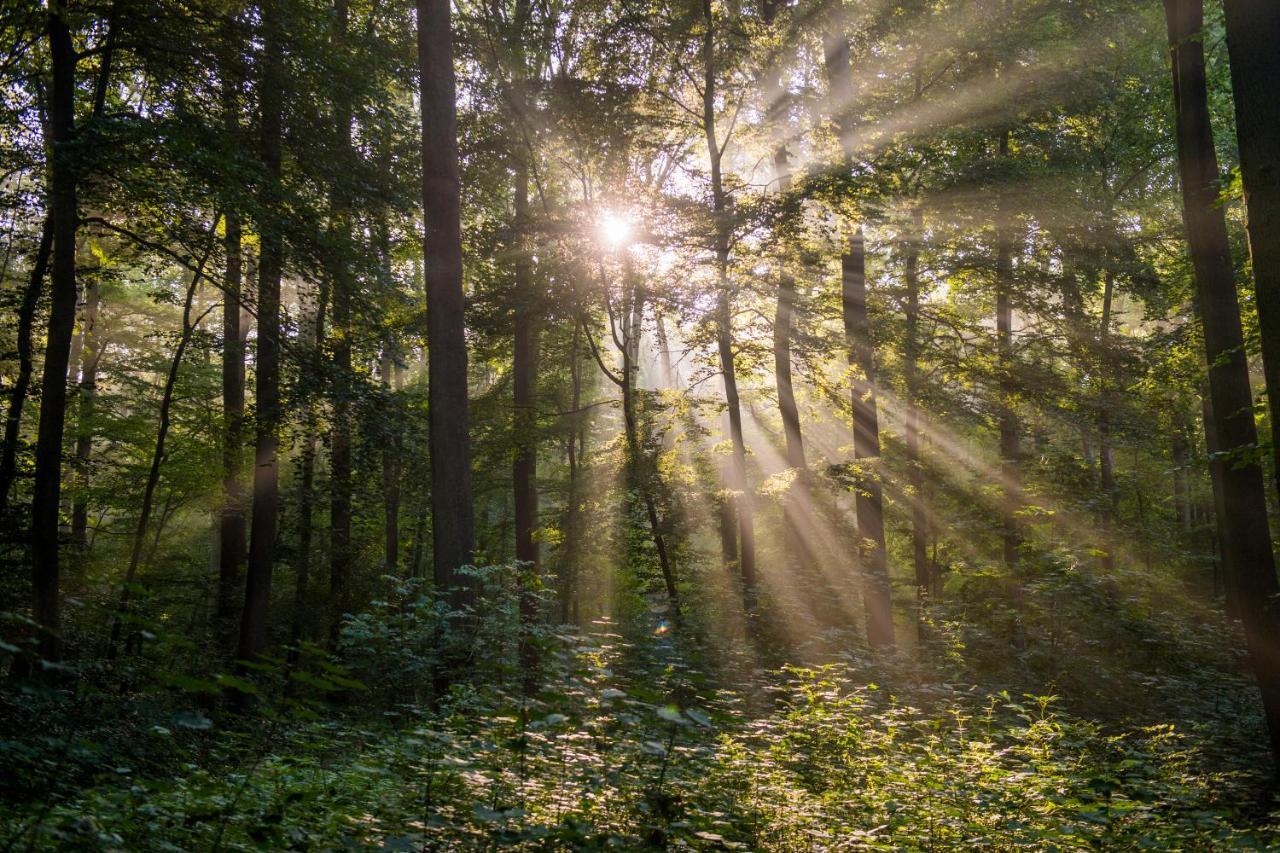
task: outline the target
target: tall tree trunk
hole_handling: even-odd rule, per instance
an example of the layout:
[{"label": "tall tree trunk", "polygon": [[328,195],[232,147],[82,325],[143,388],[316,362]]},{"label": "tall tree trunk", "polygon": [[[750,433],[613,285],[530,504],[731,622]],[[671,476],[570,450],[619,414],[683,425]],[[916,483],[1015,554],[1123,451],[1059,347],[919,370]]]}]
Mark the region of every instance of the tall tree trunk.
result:
[{"label": "tall tree trunk", "polygon": [[[1002,191],[997,201],[995,286],[999,415],[998,419],[1001,474],[1005,492],[1004,521],[1002,535],[1004,565],[1014,575],[1015,597],[1021,601],[1021,580],[1016,577],[1021,536],[1016,516],[1021,500],[1021,492],[1018,465],[1020,457],[1020,428],[1016,408],[1017,381],[1015,375],[1012,321],[1013,257],[1013,231]],[[1011,133],[1006,129],[999,133],[997,142],[999,158],[1008,158]]]},{"label": "tall tree trunk", "polygon": [[1203,327],[1213,419],[1221,453],[1231,454],[1231,463],[1221,467],[1224,512],[1218,517],[1226,555],[1224,574],[1238,591],[1238,603],[1252,665],[1259,685],[1274,757],[1280,764],[1280,622],[1276,613],[1277,580],[1268,523],[1262,470],[1253,455],[1257,437],[1252,411],[1252,398],[1225,217],[1218,200],[1220,178],[1208,111],[1203,42],[1203,0],[1165,0],[1173,77],[1177,139],[1186,226],[1195,271],[1199,311]]},{"label": "tall tree trunk", "polygon": [[515,450],[512,465],[515,519],[515,547],[517,560],[531,565],[536,574],[539,552],[534,533],[537,525],[536,436],[535,390],[537,370],[538,331],[536,324],[537,302],[533,289],[531,260],[526,247],[523,231],[528,221],[528,171],[521,155],[516,164],[515,193],[515,213],[521,246],[516,252],[513,352],[513,445]]},{"label": "tall tree trunk", "polygon": [[[784,436],[787,465],[802,471],[807,470],[798,410],[794,393],[791,368],[791,340],[797,296],[795,279],[785,268],[779,274],[773,333],[775,377]],[[789,98],[779,65],[764,76],[762,88],[772,136],[774,173],[779,194],[785,194],[790,190],[792,178],[789,152],[787,148]],[[774,0],[764,3],[765,23],[773,25],[779,3]]]},{"label": "tall tree trunk", "polygon": [[1280,5],[1271,0],[1224,0],[1227,45],[1229,54],[1243,187],[1247,210],[1247,233],[1255,286],[1257,310],[1272,437],[1274,475],[1280,488],[1280,377],[1280,99],[1275,91],[1280,68]]},{"label": "tall tree trunk", "polygon": [[[843,316],[850,363],[857,373],[852,384],[854,454],[860,469],[855,500],[860,558],[867,582],[864,597],[868,643],[874,649],[886,649],[894,646],[894,631],[885,544],[882,489],[878,464],[880,455],[878,416],[875,382],[874,350],[866,304],[865,247],[862,225],[858,224],[850,235],[841,259]],[[839,137],[846,171],[853,168],[856,124],[852,118],[857,95],[850,46],[840,22],[834,22],[834,28],[823,40],[823,62],[828,81],[831,116]]]},{"label": "tall tree trunk", "polygon": [[928,537],[928,519],[925,507],[925,481],[921,457],[921,423],[920,398],[922,393],[919,262],[921,241],[923,237],[923,213],[917,203],[912,212],[912,222],[905,242],[904,275],[906,293],[904,343],[905,382],[906,392],[905,442],[908,482],[911,494],[911,524],[912,560],[917,592],[917,630],[922,638],[924,633],[924,604],[928,596],[931,579],[927,553]]},{"label": "tall tree trunk", "polygon": [[[797,297],[795,278],[785,266],[779,270],[773,332],[774,375],[783,430],[785,456],[788,467],[796,472],[783,498],[784,535],[787,549],[800,569],[811,569],[814,559],[802,525],[811,511],[808,495],[808,472],[797,405],[793,385],[791,344]],[[774,174],[779,194],[786,194],[791,188],[791,166],[787,144],[790,97],[783,80],[780,56],[763,78],[762,87],[772,140]],[[764,23],[771,26],[775,21],[780,3],[771,1],[763,4]]]},{"label": "tall tree trunk", "polygon": [[53,245],[53,220],[46,215],[42,227],[41,239],[23,295],[19,310],[16,342],[19,362],[18,373],[10,395],[10,402],[6,417],[2,448],[0,448],[0,518],[7,516],[8,500],[17,471],[17,450],[20,439],[21,421],[34,367],[32,333],[36,309],[48,267]]},{"label": "tall tree trunk", "polygon": [[581,404],[581,343],[582,329],[581,324],[575,323],[571,345],[569,363],[571,383],[571,407],[566,445],[566,457],[568,472],[568,480],[564,527],[564,543],[559,591],[560,609],[560,622],[567,623],[576,622],[578,610],[577,602],[578,562],[580,547],[580,456],[579,451],[582,421]]},{"label": "tall tree trunk", "polygon": [[784,435],[786,461],[789,467],[794,468],[803,474],[807,469],[800,424],[799,414],[794,391],[791,366],[791,338],[797,294],[793,277],[784,273],[779,280],[773,335],[773,348],[775,377]]},{"label": "tall tree trunk", "polygon": [[752,492],[747,475],[745,443],[733,348],[732,313],[729,272],[731,225],[727,194],[724,189],[721,164],[723,149],[716,127],[716,90],[715,25],[711,0],[703,0],[704,33],[702,46],[703,84],[702,122],[711,168],[711,187],[715,225],[714,248],[717,275],[716,332],[717,347],[723,379],[732,450],[728,486],[734,493],[732,508],[737,518],[737,562],[743,586],[744,606],[749,613],[755,611],[757,596],[757,576]]},{"label": "tall tree trunk", "polygon": [[76,313],[76,238],[78,227],[74,109],[76,57],[63,0],[52,0],[47,17],[52,77],[49,99],[48,215],[52,223],[51,308],[43,368],[40,413],[35,461],[35,477],[32,511],[33,618],[40,630],[38,651],[46,660],[61,660],[63,645],[60,628],[58,527],[61,498],[61,471],[67,395],[67,372]]},{"label": "tall tree trunk", "polygon": [[223,500],[219,522],[219,572],[215,622],[221,649],[232,649],[236,603],[246,549],[247,533],[245,510],[246,497],[243,480],[243,455],[245,404],[245,350],[241,327],[243,269],[241,224],[238,212],[228,210],[225,221],[225,247],[226,263],[223,279],[224,296],[222,318],[223,345],[221,370],[223,406],[222,484]]},{"label": "tall tree trunk", "polygon": [[1097,369],[1100,385],[1098,416],[1099,456],[1099,481],[1103,501],[1101,517],[1101,528],[1103,549],[1102,566],[1105,571],[1114,570],[1113,535],[1112,531],[1118,501],[1111,436],[1111,410],[1114,402],[1108,382],[1107,349],[1110,343],[1110,331],[1115,280],[1115,273],[1108,268],[1104,277],[1103,302],[1098,336]]},{"label": "tall tree trunk", "polygon": [[237,659],[252,662],[266,647],[268,609],[274,563],[278,518],[278,433],[281,416],[280,391],[280,295],[284,253],[283,238],[278,221],[283,127],[283,95],[284,77],[281,12],[275,0],[266,0],[260,5],[263,33],[263,55],[258,97],[261,116],[261,157],[267,180],[260,201],[264,212],[258,225],[260,233],[256,377],[255,459],[250,542]]},{"label": "tall tree trunk", "polygon": [[474,543],[468,403],[468,392],[460,220],[460,180],[456,123],[456,102],[449,0],[416,0],[421,94],[424,233],[424,270],[428,303],[429,413],[434,577],[438,590],[450,590],[456,603],[467,600],[466,590],[457,590],[457,568],[471,563]]},{"label": "tall tree trunk", "polygon": [[860,224],[850,237],[842,261],[842,292],[843,320],[849,361],[856,371],[852,383],[852,409],[854,456],[858,468],[855,500],[860,561],[866,576],[864,598],[868,643],[872,649],[890,649],[895,643],[892,615],[891,590],[887,569],[882,490],[880,478],[880,447],[874,355],[867,304],[864,236]]},{"label": "tall tree trunk", "polygon": [[[350,609],[350,579],[352,555],[352,421],[351,405],[353,396],[351,307],[354,284],[346,257],[351,236],[350,204],[340,176],[331,189],[331,213],[330,232],[334,239],[329,263],[333,303],[332,336],[333,358],[332,415],[330,441],[330,602],[332,609],[329,627],[330,636],[335,638],[343,615]],[[347,95],[341,86],[335,99],[334,118],[334,145],[339,161],[354,167],[351,134],[352,110]],[[335,53],[343,54],[347,48],[348,0],[336,0],[332,42]]]},{"label": "tall tree trunk", "polygon": [[[382,476],[384,523],[384,571],[391,576],[399,573],[399,522],[401,497],[400,468],[401,438],[400,431],[396,430],[395,435],[391,437],[384,448],[382,456]],[[400,390],[397,348],[392,340],[385,346],[380,361],[380,374],[383,390],[398,408],[399,400],[394,394]]]},{"label": "tall tree trunk", "polygon": [[1172,491],[1174,519],[1179,528],[1184,532],[1190,529],[1192,504],[1190,497],[1188,470],[1190,462],[1190,445],[1185,415],[1179,408],[1174,417],[1171,441],[1171,454],[1173,465],[1173,486]]},{"label": "tall tree trunk", "polygon": [[[301,658],[301,644],[309,634],[314,636],[317,625],[309,604],[314,547],[315,481],[320,425],[319,377],[323,374],[322,363],[326,331],[326,313],[330,290],[322,285],[317,290],[311,319],[304,332],[309,345],[305,362],[301,365],[303,394],[306,408],[302,428],[301,449],[297,463],[297,542],[293,556],[294,590],[290,626],[290,640],[286,661],[291,670]],[[340,623],[332,612],[324,615],[329,621],[330,639],[335,639]],[[337,610],[331,597],[330,606]]]},{"label": "tall tree trunk", "polygon": [[1225,612],[1232,619],[1239,618],[1238,600],[1233,579],[1226,570],[1230,559],[1225,540],[1226,526],[1224,521],[1227,511],[1224,474],[1225,464],[1220,453],[1221,447],[1217,433],[1216,419],[1206,377],[1206,385],[1201,394],[1201,406],[1212,498],[1214,544],[1217,550],[1215,568],[1215,596],[1220,588],[1223,595]]},{"label": "tall tree trunk", "polygon": [[[513,324],[513,445],[512,474],[515,534],[515,558],[520,563],[521,587],[519,606],[522,629],[519,653],[526,694],[535,691],[538,650],[530,634],[538,616],[538,600],[536,594],[540,569],[539,549],[535,534],[538,521],[536,385],[538,349],[537,314],[539,307],[533,284],[533,269],[526,231],[529,223],[528,162],[523,146],[518,143],[513,153],[515,178],[514,195],[517,248],[514,261],[515,297]],[[522,94],[522,81],[517,81],[516,87]]]},{"label": "tall tree trunk", "polygon": [[77,412],[76,442],[71,467],[74,486],[71,519],[71,538],[76,545],[83,547],[87,544],[89,469],[92,455],[93,435],[93,422],[96,406],[98,370],[103,348],[99,323],[101,300],[100,286],[95,280],[85,285],[85,298],[81,319],[82,327],[81,336],[83,341],[80,356],[80,378],[76,394]]},{"label": "tall tree trunk", "polygon": [[654,314],[655,324],[655,336],[659,351],[660,362],[662,371],[662,387],[667,388],[673,388],[677,386],[679,381],[678,371],[672,358],[669,340],[666,332],[664,319],[660,310],[655,306]]},{"label": "tall tree trunk", "polygon": [[[314,547],[315,477],[318,443],[319,415],[317,402],[310,399],[302,428],[301,450],[298,461],[299,474],[298,479],[297,542],[293,557],[294,585],[288,658],[291,665],[296,664],[300,656],[301,643],[309,633],[314,634],[314,627],[309,629],[309,608],[308,603]],[[329,627],[336,633],[338,623],[334,619]]]}]

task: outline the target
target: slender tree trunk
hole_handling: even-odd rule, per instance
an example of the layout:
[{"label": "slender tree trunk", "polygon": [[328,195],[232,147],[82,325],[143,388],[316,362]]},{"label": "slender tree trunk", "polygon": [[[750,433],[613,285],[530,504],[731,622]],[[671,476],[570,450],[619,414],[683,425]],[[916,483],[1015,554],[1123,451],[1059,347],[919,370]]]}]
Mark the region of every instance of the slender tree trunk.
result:
[{"label": "slender tree trunk", "polygon": [[17,450],[20,439],[21,421],[34,367],[32,333],[36,309],[48,267],[53,245],[53,220],[46,215],[42,227],[41,239],[19,309],[17,332],[18,372],[10,397],[10,402],[6,417],[2,448],[0,448],[0,518],[7,516],[8,500],[17,471]]},{"label": "slender tree trunk", "polygon": [[[797,298],[795,277],[784,267],[779,270],[773,332],[774,375],[784,439],[786,464],[796,472],[783,498],[784,535],[787,550],[799,568],[810,571],[815,561],[802,526],[811,510],[808,494],[808,471],[793,384],[791,342]],[[772,137],[774,173],[779,194],[787,194],[791,185],[791,166],[787,146],[789,97],[779,64],[764,75],[762,87]],[[766,24],[773,24],[778,8],[777,2],[766,2],[763,7]]]},{"label": "slender tree trunk", "polygon": [[1214,594],[1222,592],[1225,613],[1232,619],[1239,619],[1239,605],[1233,578],[1226,570],[1230,559],[1225,538],[1227,527],[1224,521],[1227,511],[1225,492],[1224,462],[1220,454],[1221,447],[1217,433],[1216,420],[1209,390],[1206,386],[1201,393],[1201,405],[1212,497],[1213,536],[1216,553]]},{"label": "slender tree trunk", "polygon": [[773,336],[773,347],[775,376],[784,435],[786,459],[788,466],[803,472],[807,470],[798,409],[794,392],[791,367],[791,338],[796,298],[795,279],[784,273],[779,281]]},{"label": "slender tree trunk", "polygon": [[[334,237],[334,249],[329,260],[333,304],[332,335],[333,359],[332,418],[330,437],[330,602],[332,609],[329,627],[330,636],[335,638],[343,615],[350,609],[350,579],[352,555],[352,420],[351,405],[353,396],[351,307],[354,284],[346,257],[346,247],[351,240],[350,205],[341,177],[331,188],[331,233]],[[348,97],[341,90],[335,99],[334,122],[335,149],[341,162],[354,165],[351,135],[352,110]],[[336,0],[332,42],[334,51],[340,54],[346,51],[348,15],[348,0]]]},{"label": "slender tree trunk", "polygon": [[[783,427],[787,465],[802,471],[807,470],[798,410],[794,393],[791,366],[791,340],[797,296],[795,278],[785,268],[779,274],[773,333],[774,366],[780,413]],[[783,195],[789,191],[792,179],[789,153],[786,146],[789,98],[780,68],[765,74],[762,88],[766,103],[773,143],[773,163],[778,192]],[[766,2],[764,6],[766,23],[772,24],[777,13],[778,2]]]},{"label": "slender tree trunk", "polygon": [[715,255],[717,275],[716,333],[718,353],[723,379],[732,448],[729,487],[734,493],[732,508],[737,517],[737,562],[743,586],[744,606],[749,613],[757,608],[757,579],[752,492],[746,469],[746,452],[733,348],[732,313],[729,273],[731,226],[727,195],[723,186],[721,163],[723,152],[716,125],[716,86],[715,27],[711,0],[703,0],[704,32],[702,50],[704,79],[703,84],[702,123],[711,166],[711,183],[715,229]]},{"label": "slender tree trunk", "polygon": [[1192,504],[1190,497],[1188,470],[1190,462],[1190,446],[1185,415],[1179,409],[1175,415],[1172,433],[1171,454],[1173,465],[1173,501],[1174,519],[1179,528],[1184,532],[1190,529]]},{"label": "slender tree trunk", "polygon": [[662,381],[664,389],[677,387],[679,380],[678,372],[672,359],[670,346],[662,313],[655,307],[654,313],[655,325],[655,333],[663,375]]},{"label": "slender tree trunk", "polygon": [[621,374],[617,375],[608,369],[589,331],[583,326],[592,354],[601,370],[621,391],[624,426],[626,476],[629,484],[638,491],[646,513],[670,605],[678,615],[679,610],[676,580],[658,513],[654,491],[657,474],[641,445],[635,401],[635,377],[637,370],[633,355],[639,350],[632,341],[639,332],[635,319],[643,310],[635,303],[644,299],[643,293],[635,281],[628,262],[624,258],[623,271],[622,329],[620,338],[603,265],[601,265],[601,288],[605,295],[613,340],[623,359]]},{"label": "slender tree trunk", "polygon": [[1227,45],[1229,54],[1243,187],[1247,210],[1247,235],[1254,279],[1263,363],[1272,435],[1273,473],[1280,489],[1280,380],[1280,99],[1276,93],[1276,82],[1280,73],[1280,5],[1272,0],[1224,0]]},{"label": "slender tree trunk", "polygon": [[1178,152],[1183,191],[1184,217],[1196,276],[1198,304],[1204,335],[1213,423],[1221,453],[1231,454],[1231,464],[1221,465],[1223,507],[1218,519],[1224,546],[1224,576],[1238,592],[1238,607],[1244,627],[1251,662],[1259,685],[1274,757],[1280,760],[1280,621],[1275,614],[1277,581],[1268,524],[1262,470],[1252,453],[1258,439],[1252,413],[1252,398],[1224,212],[1218,201],[1220,179],[1208,110],[1203,43],[1203,0],[1165,0],[1173,76]]},{"label": "slender tree trunk", "polygon": [[471,481],[471,463],[460,219],[460,180],[456,124],[455,87],[449,0],[416,0],[421,93],[424,232],[424,268],[428,303],[429,413],[434,577],[438,590],[454,590],[453,599],[460,603],[469,597],[464,590],[457,590],[457,568],[471,563],[475,537]]},{"label": "slender tree trunk", "polygon": [[[119,605],[112,621],[106,656],[114,659],[123,626],[123,618],[128,615],[133,589],[140,564],[150,522],[154,498],[166,452],[166,443],[170,425],[172,403],[183,356],[203,315],[193,322],[191,314],[194,298],[210,253],[207,249],[191,278],[183,304],[182,333],[174,353],[162,392],[159,414],[157,434],[129,558],[121,589]],[[216,218],[210,229],[210,249],[218,226]]]},{"label": "slender tree trunk", "polygon": [[880,447],[874,355],[867,304],[864,236],[860,225],[849,238],[848,246],[842,258],[842,298],[844,327],[849,360],[856,372],[852,382],[852,403],[854,455],[858,469],[855,499],[860,561],[867,577],[864,597],[868,642],[872,649],[888,649],[894,646],[891,593],[886,556],[882,490],[880,478]]},{"label": "slender tree trunk", "polygon": [[[293,556],[294,586],[290,630],[289,663],[296,664],[300,656],[300,645],[309,633],[314,635],[314,627],[308,630],[308,603],[314,547],[315,479],[318,440],[319,416],[317,403],[313,400],[308,402],[308,409],[304,422],[299,459],[297,527],[296,551]],[[329,627],[336,633],[338,625],[334,619]]]},{"label": "slender tree trunk", "polygon": [[[1021,581],[1017,577],[1021,536],[1016,516],[1021,500],[1020,478],[1018,464],[1020,457],[1020,427],[1016,409],[1017,381],[1015,375],[1012,323],[1013,255],[1013,231],[1002,192],[997,202],[995,287],[999,410],[999,441],[1002,479],[1005,493],[1004,522],[1002,535],[1004,564],[1014,578],[1016,598],[1021,601]],[[1009,157],[1010,133],[1006,128],[998,135],[998,155],[1003,159]]]},{"label": "slender tree trunk", "polygon": [[[841,259],[843,315],[850,362],[857,372],[852,387],[854,453],[860,469],[859,482],[855,498],[860,556],[866,579],[864,597],[868,642],[873,649],[888,649],[894,645],[891,596],[885,549],[882,488],[878,466],[880,451],[874,364],[874,349],[866,307],[865,246],[862,227],[859,223],[849,238]],[[854,134],[857,128],[852,116],[858,91],[854,78],[850,46],[839,22],[835,22],[823,42],[824,66],[828,81],[831,115],[838,133],[846,169],[851,169],[856,152]]]},{"label": "slender tree trunk", "polygon": [[1102,314],[1099,327],[1097,356],[1100,391],[1098,415],[1099,457],[1099,480],[1103,501],[1101,517],[1103,548],[1102,567],[1106,572],[1114,569],[1112,533],[1118,497],[1111,437],[1111,410],[1114,403],[1108,382],[1107,349],[1110,343],[1110,332],[1115,276],[1111,270],[1107,270],[1104,279]]},{"label": "slender tree trunk", "polygon": [[[537,305],[533,289],[531,260],[523,245],[516,253],[513,359],[514,410],[513,423],[513,443],[515,450],[512,467],[515,511],[516,560],[530,564],[536,573],[539,560],[539,550],[534,536],[537,523],[536,442],[535,390],[537,370],[538,331],[536,324]],[[523,228],[528,219],[527,168],[521,157],[517,164],[515,193],[517,229]]]},{"label": "slender tree trunk", "polygon": [[235,612],[247,542],[247,527],[245,513],[246,498],[243,480],[243,455],[245,404],[245,349],[241,331],[241,312],[243,271],[241,223],[237,212],[230,210],[226,213],[224,242],[226,259],[224,276],[222,375],[223,420],[222,474],[223,502],[219,523],[219,574],[215,621],[221,648],[229,651],[232,647]]},{"label": "slender tree trunk", "polygon": [[639,364],[640,342],[646,292],[634,279],[628,263],[625,275],[629,295],[627,300],[630,304],[624,335],[624,407],[632,467],[632,480],[639,486],[669,600],[675,605],[678,599],[675,576],[657,508],[656,492],[658,475],[654,461],[645,452],[640,439],[640,429],[636,396],[639,380]]},{"label": "slender tree trunk", "polygon": [[904,277],[906,289],[904,354],[906,395],[905,441],[908,481],[911,494],[911,524],[912,560],[917,591],[917,629],[922,639],[924,634],[924,605],[928,596],[931,579],[927,552],[928,538],[928,523],[924,495],[925,481],[921,457],[921,425],[920,398],[922,390],[920,319],[920,294],[919,267],[920,246],[923,235],[923,213],[918,205],[913,209],[911,229],[906,240],[904,264]]},{"label": "slender tree trunk", "polygon": [[76,57],[63,0],[52,0],[47,18],[52,80],[49,97],[48,215],[52,223],[51,308],[43,369],[32,510],[33,618],[40,630],[38,650],[44,659],[61,660],[63,645],[60,630],[60,613],[58,531],[61,496],[61,471],[67,395],[67,372],[76,313],[76,238],[78,227],[74,110]]},{"label": "slender tree trunk", "polygon": [[96,280],[86,283],[84,305],[81,317],[83,342],[80,357],[80,378],[76,394],[77,412],[76,442],[71,467],[74,485],[71,519],[71,539],[77,546],[84,547],[87,542],[89,470],[92,455],[93,435],[93,421],[96,405],[98,371],[103,347],[99,325],[101,298],[100,288]]},{"label": "slender tree trunk", "polygon": [[[401,436],[399,430],[389,440],[382,453],[382,477],[384,520],[384,569],[388,575],[397,575],[399,571],[399,520],[401,495],[400,472]],[[399,376],[396,360],[398,356],[394,342],[390,342],[383,350],[380,367],[381,380],[385,394],[398,407]]]},{"label": "slender tree trunk", "polygon": [[[322,374],[323,349],[326,336],[326,314],[330,290],[322,285],[317,289],[312,316],[304,332],[309,345],[305,362],[301,366],[303,395],[306,408],[302,428],[301,449],[297,463],[297,541],[293,557],[294,579],[293,603],[290,621],[290,641],[286,659],[290,670],[300,661],[302,641],[310,635],[314,637],[317,624],[309,603],[314,549],[315,480],[320,426],[319,378]],[[329,620],[329,639],[336,640],[341,610],[336,615],[332,612],[323,615]],[[333,610],[338,610],[331,596],[329,604]]]},{"label": "slender tree trunk", "polygon": [[568,480],[564,527],[565,535],[560,581],[560,621],[565,624],[577,621],[577,593],[580,526],[580,457],[578,451],[582,419],[581,406],[581,345],[582,329],[581,324],[575,323],[570,351],[571,407],[566,445],[566,457],[568,472]]},{"label": "slender tree trunk", "polygon": [[540,305],[534,292],[532,260],[525,231],[529,224],[528,165],[524,149],[518,143],[514,151],[515,181],[514,191],[516,232],[519,244],[514,261],[515,295],[513,326],[513,447],[512,472],[516,560],[520,563],[521,591],[519,604],[522,629],[519,653],[526,694],[536,690],[537,647],[530,636],[538,617],[538,601],[535,591],[540,573],[540,556],[535,534],[538,522],[536,389],[538,346],[537,313]]},{"label": "slender tree trunk", "polygon": [[263,37],[263,56],[258,98],[261,115],[261,156],[267,181],[260,202],[264,211],[259,223],[260,239],[257,328],[255,458],[250,544],[237,658],[247,663],[262,653],[266,646],[268,609],[274,563],[278,518],[278,433],[281,416],[280,391],[280,297],[284,247],[277,216],[281,163],[284,73],[281,13],[274,0],[267,0],[261,6]]}]

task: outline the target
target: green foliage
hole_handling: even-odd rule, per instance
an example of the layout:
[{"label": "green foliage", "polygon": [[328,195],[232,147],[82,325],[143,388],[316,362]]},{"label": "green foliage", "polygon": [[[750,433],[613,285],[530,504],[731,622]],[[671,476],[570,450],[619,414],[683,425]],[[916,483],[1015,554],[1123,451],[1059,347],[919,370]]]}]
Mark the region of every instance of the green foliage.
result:
[{"label": "green foliage", "polygon": [[[174,715],[167,725],[120,722],[138,739],[132,760],[103,766],[76,789],[56,788],[52,796],[8,799],[0,826],[7,844],[111,850],[331,848],[368,845],[405,849],[498,845],[532,849],[846,849],[851,845],[890,849],[993,845],[1064,849],[1260,847],[1280,841],[1280,824],[1242,808],[1254,771],[1210,771],[1195,738],[1166,725],[1112,730],[1055,710],[1056,698],[934,690],[896,698],[845,668],[791,669],[770,676],[779,682],[768,710],[752,714],[748,697],[722,691],[700,698],[687,692],[697,675],[666,666],[627,668],[634,649],[604,633],[598,637],[562,635],[548,651],[544,694],[524,702],[489,684],[475,682],[433,711],[401,705],[383,718],[341,715],[314,722],[283,719],[245,728],[232,719],[216,725],[201,715]],[[78,751],[108,746],[67,742],[62,763],[41,769],[20,761],[8,740],[4,752],[22,780],[65,771]],[[385,661],[368,649],[363,660],[388,673],[417,664],[392,651]]]}]

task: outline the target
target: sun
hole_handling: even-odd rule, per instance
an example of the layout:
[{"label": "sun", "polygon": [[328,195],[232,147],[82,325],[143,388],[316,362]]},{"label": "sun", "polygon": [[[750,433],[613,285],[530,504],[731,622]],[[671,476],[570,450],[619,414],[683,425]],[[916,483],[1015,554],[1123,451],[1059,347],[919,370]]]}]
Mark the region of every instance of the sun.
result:
[{"label": "sun", "polygon": [[632,227],[629,221],[623,216],[611,211],[605,211],[597,224],[599,235],[603,242],[612,248],[619,248],[630,242],[632,231]]}]

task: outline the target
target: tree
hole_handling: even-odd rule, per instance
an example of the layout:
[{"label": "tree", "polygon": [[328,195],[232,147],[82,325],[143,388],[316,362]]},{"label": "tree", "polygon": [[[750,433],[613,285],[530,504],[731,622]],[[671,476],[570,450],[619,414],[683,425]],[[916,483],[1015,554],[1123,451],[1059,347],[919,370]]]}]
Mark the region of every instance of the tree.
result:
[{"label": "tree", "polygon": [[1273,470],[1280,489],[1280,442],[1273,437],[1280,431],[1280,164],[1280,99],[1275,90],[1276,75],[1280,70],[1280,61],[1275,48],[1280,41],[1280,7],[1262,0],[1223,0],[1242,179],[1247,210],[1248,243],[1254,282],[1268,404],[1272,432]]},{"label": "tree", "polygon": [[1181,176],[1185,225],[1197,285],[1197,306],[1203,329],[1213,427],[1218,448],[1227,462],[1219,468],[1223,504],[1219,519],[1228,584],[1237,588],[1239,614],[1245,629],[1251,663],[1259,685],[1274,757],[1280,759],[1280,625],[1276,615],[1277,578],[1268,526],[1262,470],[1254,454],[1257,438],[1230,247],[1224,213],[1218,202],[1220,178],[1209,117],[1203,42],[1203,0],[1164,0],[1171,58],[1179,170]]},{"label": "tree", "polygon": [[[434,577],[438,589],[452,589],[458,585],[457,569],[471,563],[475,536],[471,487],[471,465],[460,214],[460,188],[452,40],[449,0],[417,0],[418,34],[418,61],[421,87],[424,236],[424,273],[428,306],[429,398],[432,520]],[[459,591],[458,600],[465,599],[465,591]]]},{"label": "tree", "polygon": [[63,643],[60,634],[60,571],[58,537],[63,439],[66,413],[67,372],[76,311],[76,236],[78,228],[77,191],[79,164],[75,147],[75,118],[76,58],[64,2],[54,2],[47,11],[47,33],[52,75],[49,99],[48,209],[52,233],[50,274],[51,308],[43,367],[40,419],[36,455],[32,527],[33,617],[40,629],[39,654],[52,661],[61,659]]},{"label": "tree", "polygon": [[717,98],[716,21],[711,0],[703,0],[701,53],[702,67],[702,125],[709,162],[714,235],[713,244],[717,282],[715,315],[716,343],[726,402],[726,412],[732,446],[727,487],[733,491],[732,513],[737,519],[736,557],[743,587],[744,607],[749,613],[755,611],[757,594],[757,575],[753,495],[747,473],[745,444],[733,340],[733,315],[729,267],[731,238],[733,225],[723,175],[723,157],[732,130],[721,140],[717,127]]},{"label": "tree", "polygon": [[282,412],[280,396],[281,336],[281,282],[284,260],[282,224],[278,218],[281,187],[285,73],[284,68],[284,25],[282,0],[266,0],[260,7],[263,46],[259,69],[260,153],[264,182],[260,195],[260,246],[258,270],[257,347],[255,390],[255,452],[251,530],[242,615],[236,658],[249,663],[263,652],[267,641],[268,608],[275,557],[279,502],[279,431]]},{"label": "tree", "polygon": [[[851,402],[856,473],[855,492],[859,560],[866,579],[864,595],[868,644],[874,649],[893,648],[894,637],[883,512],[883,493],[879,470],[880,446],[874,347],[867,308],[865,235],[861,222],[850,227],[840,261],[842,317],[849,362],[854,371],[851,387]],[[856,153],[854,135],[858,129],[850,117],[856,106],[857,94],[848,37],[839,26],[824,39],[823,54],[829,89],[830,109],[843,154],[842,170],[851,175]]]}]

